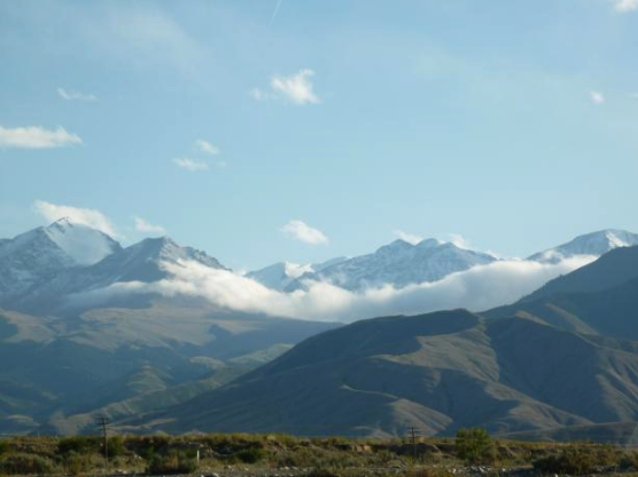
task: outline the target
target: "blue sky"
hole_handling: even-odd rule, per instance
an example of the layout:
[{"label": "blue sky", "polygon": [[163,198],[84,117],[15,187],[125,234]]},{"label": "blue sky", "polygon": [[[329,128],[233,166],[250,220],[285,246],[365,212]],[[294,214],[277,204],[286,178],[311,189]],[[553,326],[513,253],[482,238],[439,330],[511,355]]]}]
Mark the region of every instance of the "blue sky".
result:
[{"label": "blue sky", "polygon": [[283,259],[304,262],[364,253],[396,238],[398,231],[422,237],[461,235],[474,247],[520,257],[590,231],[613,226],[638,231],[638,186],[638,0],[506,0],[370,1],[283,1],[95,2],[42,0],[0,3],[0,237],[9,237],[64,213],[109,228],[126,244],[164,231],[181,243],[202,248],[233,268],[255,268]]}]

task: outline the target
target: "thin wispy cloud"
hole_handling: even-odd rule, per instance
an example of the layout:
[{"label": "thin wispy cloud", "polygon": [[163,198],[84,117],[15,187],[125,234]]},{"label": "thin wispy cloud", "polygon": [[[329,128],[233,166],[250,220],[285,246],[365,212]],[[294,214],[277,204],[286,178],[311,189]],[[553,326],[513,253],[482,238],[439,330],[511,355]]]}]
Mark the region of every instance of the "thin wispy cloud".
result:
[{"label": "thin wispy cloud", "polygon": [[40,149],[56,148],[75,145],[82,144],[82,140],[78,135],[68,132],[62,127],[52,130],[37,126],[10,128],[5,128],[0,125],[0,148]]},{"label": "thin wispy cloud", "polygon": [[638,0],[614,0],[614,7],[615,11],[622,13],[626,13],[638,10]]},{"label": "thin wispy cloud", "polygon": [[274,10],[272,14],[271,19],[269,24],[271,27],[280,9],[283,2],[283,0],[277,0],[276,3]]},{"label": "thin wispy cloud", "polygon": [[58,95],[63,99],[69,101],[79,101],[92,102],[97,101],[97,97],[95,95],[72,90],[67,90],[63,88],[58,88],[57,91]]},{"label": "thin wispy cloud", "polygon": [[400,239],[411,244],[415,245],[423,240],[423,237],[407,232],[397,229],[393,231],[393,234]]},{"label": "thin wispy cloud", "polygon": [[218,147],[207,141],[202,139],[195,140],[195,146],[198,151],[211,156],[217,155],[221,153],[221,151]]},{"label": "thin wispy cloud", "polygon": [[260,102],[264,101],[275,98],[270,93],[262,91],[262,90],[258,88],[254,88],[249,93],[251,97],[255,100]]},{"label": "thin wispy cloud", "polygon": [[598,105],[602,105],[606,103],[606,99],[603,93],[602,93],[598,91],[592,91],[594,90],[590,91],[590,99],[593,104]]},{"label": "thin wispy cloud", "polygon": [[118,233],[115,227],[105,214],[95,209],[75,207],[74,206],[54,204],[46,201],[38,200],[33,203],[33,209],[48,222],[53,222],[63,218],[69,218],[71,222],[85,225],[101,231],[104,233],[113,237],[117,237]]},{"label": "thin wispy cloud", "polygon": [[283,99],[297,105],[319,104],[321,100],[314,90],[312,79],[315,73],[312,69],[303,69],[295,73],[288,76],[276,75],[271,78],[270,85],[270,90],[265,91],[259,88],[255,88],[250,91],[250,96],[257,101],[264,101],[276,99]]},{"label": "thin wispy cloud", "polygon": [[285,235],[291,238],[310,245],[319,245],[328,243],[328,238],[324,233],[317,229],[312,227],[300,220],[292,220],[281,228]]},{"label": "thin wispy cloud", "polygon": [[149,62],[169,64],[184,72],[191,74],[199,69],[206,56],[206,48],[195,39],[172,15],[157,8],[146,8],[130,4],[121,4],[116,8],[110,9],[107,17],[106,31],[100,31],[100,40],[105,48],[112,50],[117,54],[130,56],[136,63],[142,62]]},{"label": "thin wispy cloud", "polygon": [[165,235],[166,231],[164,227],[157,225],[155,225],[140,217],[136,216],[134,218],[135,225],[135,229],[139,232],[144,234],[155,235]]},{"label": "thin wispy cloud", "polygon": [[173,163],[180,168],[184,169],[190,172],[200,172],[209,170],[209,164],[206,162],[201,160],[184,157],[180,158],[174,158]]}]

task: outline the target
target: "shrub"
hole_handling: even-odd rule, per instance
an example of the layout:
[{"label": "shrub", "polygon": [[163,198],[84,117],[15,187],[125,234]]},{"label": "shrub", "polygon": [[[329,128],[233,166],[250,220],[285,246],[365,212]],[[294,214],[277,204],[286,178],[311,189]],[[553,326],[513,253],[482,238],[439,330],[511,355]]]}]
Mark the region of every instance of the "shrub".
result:
[{"label": "shrub", "polygon": [[126,454],[126,450],[124,438],[121,436],[116,436],[108,438],[108,452],[110,457],[115,457],[120,456]]},{"label": "shrub", "polygon": [[534,468],[543,473],[550,473],[580,475],[592,473],[599,467],[604,467],[615,466],[619,464],[621,459],[620,453],[610,446],[582,447],[579,448],[570,446],[558,453],[541,458],[533,462]]},{"label": "shrub", "polygon": [[21,453],[15,453],[11,454],[5,454],[0,459],[0,474],[16,475],[21,474],[50,474],[55,472],[55,466],[53,462],[47,458],[36,455]]},{"label": "shrub", "polygon": [[87,471],[97,466],[103,465],[103,458],[94,453],[85,454],[72,451],[64,455],[62,462],[62,464],[66,472],[72,475],[76,475]]},{"label": "shrub", "polygon": [[455,446],[457,456],[469,464],[488,464],[494,462],[496,455],[496,449],[493,441],[485,429],[474,428],[472,429],[463,429],[459,430],[456,436]]},{"label": "shrub", "polygon": [[66,454],[71,452],[82,453],[100,452],[101,448],[101,439],[95,437],[75,436],[61,439],[58,443],[58,454]]},{"label": "shrub", "polygon": [[255,463],[263,459],[265,455],[263,449],[256,447],[252,447],[241,450],[234,455],[237,459],[244,463],[248,463],[250,464]]},{"label": "shrub", "polygon": [[197,468],[197,464],[195,459],[185,454],[187,453],[176,451],[172,451],[168,455],[162,456],[156,455],[151,458],[146,472],[153,475],[168,474],[186,474],[194,472]]}]

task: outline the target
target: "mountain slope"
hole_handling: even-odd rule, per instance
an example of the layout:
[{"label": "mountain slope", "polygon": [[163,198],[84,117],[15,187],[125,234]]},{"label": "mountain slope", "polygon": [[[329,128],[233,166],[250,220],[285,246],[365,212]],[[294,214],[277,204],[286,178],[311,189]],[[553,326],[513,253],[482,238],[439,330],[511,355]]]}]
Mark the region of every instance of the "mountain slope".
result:
[{"label": "mountain slope", "polygon": [[638,271],[638,247],[627,247],[613,250],[590,264],[549,282],[538,290],[514,304],[488,311],[483,315],[493,318],[509,316],[517,316],[530,317],[559,328],[574,331],[626,339],[638,340]]},{"label": "mountain slope", "polygon": [[359,291],[372,287],[380,287],[389,284],[399,288],[412,284],[439,280],[452,273],[469,269],[474,266],[486,264],[496,261],[496,258],[488,254],[459,248],[451,243],[442,243],[434,239],[428,239],[414,245],[400,239],[380,248],[374,253],[356,257],[328,266],[317,272],[304,274],[287,287],[288,291],[302,288],[305,280],[321,281],[328,282],[348,290]]},{"label": "mountain slope", "polygon": [[461,427],[481,426],[497,433],[502,433],[630,419],[638,417],[638,345],[565,332],[533,321],[516,318],[487,321],[465,311],[460,310],[412,317],[392,317],[362,321],[306,340],[278,359],[222,388],[198,397],[155,417],[174,420],[163,428],[173,431],[281,432],[308,435],[402,435],[407,425],[415,425],[427,434],[451,435]]},{"label": "mountain slope", "polygon": [[638,247],[622,247],[611,251],[588,265],[574,271],[567,275],[552,280],[535,292],[524,298],[520,301],[532,301],[542,297],[562,293],[583,293],[600,291],[620,285],[634,278],[638,278]]},{"label": "mountain slope", "polygon": [[[93,421],[76,417],[101,411],[112,413],[114,418],[125,419],[132,413],[154,408],[162,402],[168,405],[194,396],[228,379],[222,376],[234,377],[272,358],[292,345],[319,332],[334,328],[336,324],[280,319],[256,315],[240,314],[201,305],[197,307],[178,307],[175,302],[156,300],[150,308],[93,309],[75,317],[36,317],[0,309],[0,433],[9,430],[3,426],[11,416],[28,416],[30,425],[44,426],[42,431],[77,432]],[[146,402],[140,397],[153,395],[155,400]]]}]

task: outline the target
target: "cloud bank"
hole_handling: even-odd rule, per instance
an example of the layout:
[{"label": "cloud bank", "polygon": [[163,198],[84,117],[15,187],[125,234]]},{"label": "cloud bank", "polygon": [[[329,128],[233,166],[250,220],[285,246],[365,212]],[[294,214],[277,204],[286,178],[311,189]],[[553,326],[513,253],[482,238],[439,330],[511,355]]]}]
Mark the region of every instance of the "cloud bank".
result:
[{"label": "cloud bank", "polygon": [[513,260],[496,262],[453,274],[439,281],[414,285],[399,289],[389,286],[368,290],[362,293],[354,293],[327,283],[315,282],[307,283],[309,289],[286,293],[272,290],[251,279],[226,270],[211,269],[195,261],[184,261],[162,264],[172,278],[148,284],[139,282],[119,283],[83,296],[82,299],[103,300],[122,294],[135,293],[157,293],[168,297],[184,295],[204,298],[216,305],[238,311],[301,319],[349,322],[361,319],[387,315],[424,313],[444,309],[463,308],[478,311],[513,302],[537,289],[548,281],[591,262],[596,257],[581,257],[574,259],[569,259],[557,264],[544,264],[528,261]]},{"label": "cloud bank", "polygon": [[34,210],[49,222],[53,222],[63,218],[69,218],[72,222],[85,225],[101,231],[112,237],[118,237],[116,229],[109,219],[100,211],[93,209],[73,207],[74,206],[59,205],[40,200],[36,200],[33,206]]},{"label": "cloud bank", "polygon": [[42,149],[53,148],[82,144],[81,138],[75,134],[67,132],[64,128],[60,127],[54,130],[50,130],[37,126],[10,128],[5,128],[0,125],[0,148]]}]

